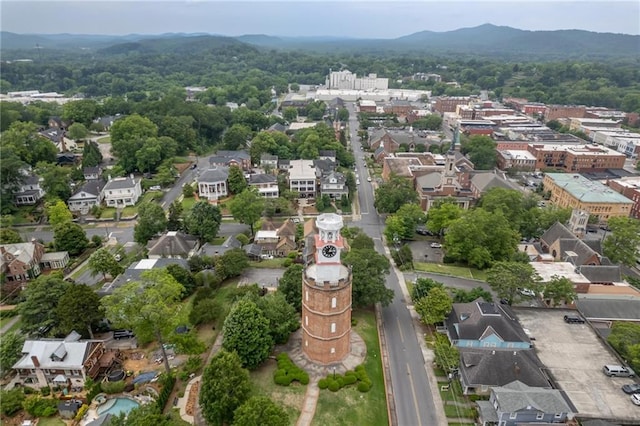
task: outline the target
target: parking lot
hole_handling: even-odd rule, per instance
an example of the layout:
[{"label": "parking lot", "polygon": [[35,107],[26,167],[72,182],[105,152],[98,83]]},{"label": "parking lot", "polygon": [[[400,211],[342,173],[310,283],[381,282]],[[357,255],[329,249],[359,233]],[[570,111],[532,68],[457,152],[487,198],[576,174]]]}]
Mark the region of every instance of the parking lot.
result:
[{"label": "parking lot", "polygon": [[277,289],[279,279],[283,276],[285,269],[250,268],[244,271],[239,281],[239,285],[248,285],[256,283],[261,287],[265,288],[269,288],[273,290]]},{"label": "parking lot", "polygon": [[632,378],[609,378],[602,373],[602,367],[606,364],[620,364],[619,360],[606,347],[589,324],[566,324],[562,316],[576,311],[557,310],[515,309],[515,311],[523,327],[529,330],[535,338],[534,345],[538,356],[547,369],[548,373],[561,390],[565,391],[580,413],[584,415],[615,419],[636,420],[640,419],[640,410],[620,388],[625,384],[634,383]]}]

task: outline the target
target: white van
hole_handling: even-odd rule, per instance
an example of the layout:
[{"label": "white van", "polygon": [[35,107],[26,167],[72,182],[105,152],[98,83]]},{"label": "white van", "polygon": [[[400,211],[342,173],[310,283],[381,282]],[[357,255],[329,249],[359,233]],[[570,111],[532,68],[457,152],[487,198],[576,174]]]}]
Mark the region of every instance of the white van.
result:
[{"label": "white van", "polygon": [[603,373],[610,377],[634,377],[635,375],[634,371],[630,368],[618,365],[604,365],[603,368]]}]

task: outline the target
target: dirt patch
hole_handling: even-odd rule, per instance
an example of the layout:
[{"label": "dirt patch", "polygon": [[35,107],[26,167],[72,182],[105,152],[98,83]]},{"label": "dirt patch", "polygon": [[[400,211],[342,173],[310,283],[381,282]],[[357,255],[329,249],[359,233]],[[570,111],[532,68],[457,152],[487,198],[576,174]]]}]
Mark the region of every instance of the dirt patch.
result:
[{"label": "dirt patch", "polygon": [[187,415],[194,416],[195,412],[195,409],[199,394],[200,382],[201,381],[197,381],[191,386],[186,405],[185,410]]},{"label": "dirt patch", "polygon": [[318,211],[315,206],[307,206],[303,207],[303,214],[307,215],[310,214],[318,214]]},{"label": "dirt patch", "polygon": [[191,163],[189,162],[185,163],[181,163],[173,164],[173,165],[177,170],[179,174],[181,174],[191,166]]}]

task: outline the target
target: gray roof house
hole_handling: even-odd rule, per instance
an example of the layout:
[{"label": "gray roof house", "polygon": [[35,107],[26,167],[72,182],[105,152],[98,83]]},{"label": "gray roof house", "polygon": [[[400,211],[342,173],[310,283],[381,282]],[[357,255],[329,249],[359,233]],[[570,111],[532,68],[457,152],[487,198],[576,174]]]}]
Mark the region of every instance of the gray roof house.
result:
[{"label": "gray roof house", "polygon": [[491,349],[495,348],[515,350],[530,349],[532,345],[530,340],[508,306],[496,303],[486,302],[481,298],[469,303],[454,303],[451,312],[445,320],[448,336],[453,346],[468,348],[482,348]]},{"label": "gray roof house", "polygon": [[328,195],[332,198],[336,199],[340,199],[344,195],[348,195],[349,190],[346,184],[346,177],[342,173],[338,172],[330,172],[327,176],[320,179],[320,195]]},{"label": "gray roof house", "polygon": [[126,177],[121,177],[109,179],[103,190],[105,203],[109,207],[118,207],[131,206],[135,205],[142,194],[141,183],[141,179],[134,178],[133,175]]},{"label": "gray roof house", "polygon": [[89,180],[83,185],[68,199],[67,203],[70,211],[85,214],[94,206],[100,205],[104,197],[105,182],[100,179],[95,180]]},{"label": "gray roof house", "polygon": [[198,241],[196,237],[177,231],[169,231],[157,238],[149,241],[147,245],[149,259],[172,258],[189,258],[197,252],[198,246]]},{"label": "gray roof house", "polygon": [[489,401],[477,401],[481,426],[488,426],[496,424],[507,426],[542,423],[542,424],[563,423],[572,419],[577,410],[568,402],[559,390],[533,387],[528,386],[517,380],[503,386],[492,388]]},{"label": "gray roof house", "polygon": [[242,169],[242,170],[247,171],[251,169],[251,158],[249,154],[245,151],[240,150],[238,151],[218,150],[214,155],[209,158],[210,167],[228,167],[232,165],[236,165]]},{"label": "gray roof house", "polygon": [[313,166],[315,169],[317,178],[321,178],[322,176],[326,176],[334,171],[335,171],[336,165],[335,161],[331,159],[327,158],[317,159],[313,160]]},{"label": "gray roof house", "polygon": [[271,167],[273,169],[277,169],[278,165],[278,156],[267,153],[263,153],[260,158],[260,166],[263,168],[267,167]]},{"label": "gray roof house", "polygon": [[223,255],[223,254],[232,249],[238,248],[242,248],[242,243],[234,236],[229,236],[223,243],[222,245],[214,245],[206,243],[201,247],[199,251],[199,255],[205,255],[210,257]]},{"label": "gray roof house", "polygon": [[197,181],[198,187],[198,194],[200,198],[212,201],[216,201],[221,198],[224,198],[228,196],[228,190],[227,181],[229,174],[229,169],[226,167],[215,167],[207,170],[200,175]]},{"label": "gray roof house", "polygon": [[119,275],[110,283],[105,283],[102,288],[97,293],[102,296],[103,295],[109,294],[115,289],[129,282],[139,280],[142,274],[146,271],[157,268],[163,268],[170,265],[175,264],[189,271],[189,265],[187,259],[175,258],[159,258],[157,259],[143,259],[130,265],[123,273]]},{"label": "gray roof house", "polygon": [[275,175],[263,173],[261,174],[252,174],[249,176],[248,185],[251,187],[255,187],[260,195],[265,198],[279,198],[279,188],[277,178]]},{"label": "gray roof house", "polygon": [[25,205],[35,205],[45,194],[45,192],[41,186],[40,183],[42,179],[38,176],[32,176],[34,175],[25,177],[18,191],[13,194],[14,196],[16,206]]},{"label": "gray roof house", "polygon": [[87,180],[92,180],[99,179],[102,173],[102,169],[99,165],[94,167],[84,167],[83,170],[84,179]]},{"label": "gray roof house", "polygon": [[271,132],[275,131],[284,133],[285,131],[286,133],[287,128],[286,126],[280,123],[276,122],[267,129],[267,131]]},{"label": "gray roof house", "polygon": [[544,367],[533,350],[491,349],[479,349],[459,347],[460,359],[459,371],[461,384],[465,394],[475,393],[481,394],[489,392],[491,387],[502,386],[517,380],[534,387],[547,388],[551,387],[549,380],[542,370]]}]

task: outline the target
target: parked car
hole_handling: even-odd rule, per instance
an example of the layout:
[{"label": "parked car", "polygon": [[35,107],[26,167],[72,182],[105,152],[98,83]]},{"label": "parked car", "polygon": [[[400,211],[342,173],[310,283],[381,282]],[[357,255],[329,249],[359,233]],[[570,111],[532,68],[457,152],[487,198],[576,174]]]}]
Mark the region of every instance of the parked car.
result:
[{"label": "parked car", "polygon": [[610,377],[635,377],[635,372],[630,368],[618,365],[604,365],[603,368],[603,373]]},{"label": "parked car", "polygon": [[534,291],[529,289],[523,288],[519,288],[518,290],[522,295],[530,297],[535,297],[536,295]]},{"label": "parked car", "polygon": [[356,181],[357,186],[358,185],[360,185],[360,182],[358,178]]},{"label": "parked car", "polygon": [[640,406],[640,393],[636,393],[636,394],[631,395],[631,401],[636,405]]},{"label": "parked car", "polygon": [[576,315],[565,315],[564,318],[564,322],[572,324],[570,323],[584,324],[585,322],[586,321],[582,318]]},{"label": "parked car", "polygon": [[442,248],[442,245],[440,243],[434,242],[435,243],[431,243],[430,246],[432,248]]},{"label": "parked car", "polygon": [[149,190],[154,191],[161,191],[161,187],[162,186],[156,185],[149,187]]},{"label": "parked car", "polygon": [[417,227],[416,229],[416,233],[422,235],[428,236],[432,236],[434,234],[427,229],[423,227]]},{"label": "parked car", "polygon": [[629,384],[622,386],[622,390],[626,393],[629,394],[640,393],[640,383],[632,383],[634,384]]},{"label": "parked car", "polygon": [[127,338],[131,338],[135,337],[135,334],[130,330],[120,329],[118,329],[113,331],[113,338],[118,340],[121,339]]},{"label": "parked car", "polygon": [[372,178],[371,177],[367,177],[367,181],[370,182],[372,181]]},{"label": "parked car", "polygon": [[263,254],[259,257],[263,260],[270,260],[274,258],[273,255]]}]

